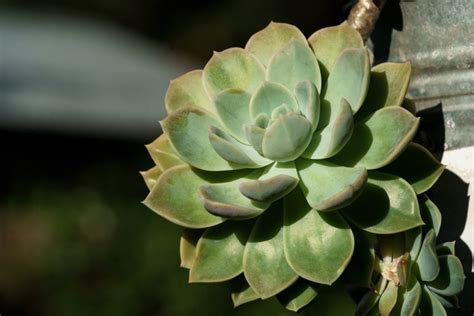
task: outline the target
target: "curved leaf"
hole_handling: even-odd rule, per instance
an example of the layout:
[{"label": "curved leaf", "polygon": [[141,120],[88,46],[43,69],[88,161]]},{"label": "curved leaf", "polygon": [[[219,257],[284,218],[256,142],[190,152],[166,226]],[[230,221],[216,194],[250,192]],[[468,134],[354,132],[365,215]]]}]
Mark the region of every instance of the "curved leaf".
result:
[{"label": "curved leaf", "polygon": [[196,251],[196,256],[189,275],[189,282],[219,282],[229,280],[243,272],[242,260],[246,242],[252,226],[250,222],[232,221],[228,221],[220,225],[207,229],[197,244]]},{"label": "curved leaf", "polygon": [[212,117],[206,113],[196,108],[183,108],[174,112],[161,122],[163,129],[168,136],[170,142],[175,150],[182,160],[197,168],[210,171],[219,171],[245,168],[246,166],[239,166],[234,163],[230,163],[216,153],[208,138],[208,130],[210,126],[215,126],[220,127],[220,124]]},{"label": "curved leaf", "polygon": [[249,107],[251,95],[244,91],[234,89],[230,89],[222,92],[217,96],[214,102],[217,114],[225,128],[237,139],[241,142],[248,144],[244,129],[244,125],[251,122],[249,111]]},{"label": "curved leaf", "polygon": [[202,70],[194,70],[183,75],[171,81],[168,88],[165,98],[165,105],[166,109],[169,114],[183,107],[194,106],[205,110],[214,113],[214,107],[204,88],[202,80]]},{"label": "curved leaf", "polygon": [[342,273],[348,264],[354,249],[354,238],[350,229],[346,222],[337,212],[321,213],[311,209],[307,203],[300,189],[296,189],[284,198],[284,221],[285,225],[284,230],[284,244],[285,254],[288,262],[295,272],[302,277],[311,281],[323,284],[332,284]]},{"label": "curved leaf", "polygon": [[336,155],[348,142],[353,132],[353,121],[352,112],[350,106],[345,99],[341,99],[341,103],[337,110],[338,112],[333,116],[333,120],[321,130],[314,133],[310,143],[305,152],[301,155],[305,158],[312,159],[325,159]]},{"label": "curved leaf", "polygon": [[404,151],[390,164],[384,167],[383,171],[393,174],[395,174],[403,178],[411,184],[417,194],[423,193],[429,189],[434,185],[445,169],[445,166],[439,163],[426,148],[415,143],[410,143]]},{"label": "curved leaf", "polygon": [[427,226],[428,229],[434,228],[434,231],[436,237],[439,233],[441,227],[442,217],[441,213],[438,208],[430,199],[426,197],[420,204],[420,209],[422,217]]},{"label": "curved leaf", "polygon": [[275,54],[289,43],[293,41],[301,42],[306,44],[306,38],[298,28],[290,24],[282,23],[270,22],[270,24],[262,30],[251,36],[245,47],[246,50],[254,54],[264,66],[268,65],[271,58]]},{"label": "curved leaf", "polygon": [[144,179],[148,189],[151,191],[153,187],[158,180],[162,173],[162,171],[159,166],[155,166],[150,169],[145,171],[140,172],[140,173]]},{"label": "curved leaf", "polygon": [[361,48],[365,46],[359,33],[354,29],[345,21],[343,23],[337,26],[329,27],[319,30],[310,36],[308,40],[319,62],[324,80],[328,75],[341,52],[347,48]]},{"label": "curved leaf", "polygon": [[200,186],[209,182],[195,174],[189,166],[185,165],[181,165],[169,169],[163,173],[143,203],[157,213],[166,219],[180,226],[192,228],[203,228],[216,225],[224,221],[222,217],[217,217],[209,213],[202,205],[198,196],[198,190]]},{"label": "curved leaf", "polygon": [[320,97],[317,89],[315,85],[311,82],[307,80],[297,83],[295,90],[295,94],[298,102],[299,108],[304,116],[309,120],[312,126],[313,131],[315,131],[319,122],[320,112]]},{"label": "curved leaf", "polygon": [[310,206],[316,210],[321,211],[330,211],[344,207],[353,202],[361,193],[367,180],[367,171],[363,168],[351,168],[343,167],[324,161],[313,161],[299,158],[296,162],[297,169],[301,180],[300,186]]},{"label": "curved leaf", "polygon": [[445,242],[436,246],[436,251],[438,256],[449,255],[455,255],[455,241],[451,241],[449,242]]},{"label": "curved leaf", "polygon": [[262,146],[263,138],[265,133],[265,129],[260,127],[253,124],[248,124],[244,126],[246,137],[251,146],[260,154],[263,155],[263,151]]},{"label": "curved leaf", "polygon": [[391,312],[393,308],[394,308],[397,301],[398,289],[394,282],[389,282],[385,290],[381,296],[380,295],[379,304],[379,311],[382,316],[386,316],[390,315]]},{"label": "curved leaf", "polygon": [[436,247],[435,243],[436,241],[436,237],[432,228],[426,235],[423,242],[419,255],[417,259],[417,264],[418,270],[421,280],[426,281],[431,281],[435,280],[439,273],[440,269],[439,261],[436,252]]},{"label": "curved leaf", "polygon": [[417,280],[414,274],[411,274],[406,287],[402,286],[398,288],[398,298],[396,306],[393,311],[393,315],[401,315],[412,316],[417,315],[418,308],[420,303],[422,294],[422,290],[420,285]]},{"label": "curved leaf", "polygon": [[[384,277],[379,277],[379,278],[373,287],[369,289],[365,295],[361,298],[357,306],[357,309],[355,315],[371,315],[373,314],[379,316],[377,305],[381,295],[383,294],[387,286],[388,281]],[[374,312],[374,309],[377,310],[377,313]]]},{"label": "curved leaf", "polygon": [[294,160],[300,156],[305,150],[311,140],[312,132],[311,124],[307,119],[300,115],[294,113],[290,113],[274,119],[272,123],[267,128],[263,138],[262,145],[263,155],[267,158],[281,162],[285,162]]},{"label": "curved leaf", "polygon": [[342,284],[335,284],[331,286],[318,286],[318,295],[314,300],[313,304],[309,305],[307,310],[308,314],[306,315],[328,316],[343,315],[355,315],[356,309],[356,305],[351,297],[347,292],[345,288]]},{"label": "curved leaf", "polygon": [[297,312],[317,297],[317,291],[316,284],[307,281],[303,279],[298,279],[293,285],[281,293],[278,294],[277,298],[280,303],[287,309],[294,312]]},{"label": "curved leaf", "polygon": [[283,248],[283,213],[282,202],[276,204],[259,217],[254,226],[246,245],[243,260],[243,268],[245,277],[250,285],[261,298],[265,299],[275,295],[288,287],[295,282],[298,277],[287,263]]},{"label": "curved leaf", "polygon": [[290,91],[294,91],[297,84],[302,81],[307,80],[311,81],[316,87],[319,92],[321,89],[321,76],[318,63],[311,49],[306,42],[301,42],[296,40],[291,42],[274,55],[270,61],[266,73],[267,80],[280,83],[287,87]]},{"label": "curved leaf", "polygon": [[398,107],[388,107],[379,110],[372,115],[365,123],[355,125],[353,134],[346,146],[332,159],[336,163],[347,166],[362,166],[370,170],[383,167],[395,160],[400,153],[404,150],[415,134],[419,124],[419,119],[415,117],[405,109]]},{"label": "curved leaf", "polygon": [[352,231],[355,239],[355,248],[358,249],[354,253],[349,264],[342,277],[345,283],[368,288],[372,285],[372,276],[374,271],[376,256],[374,246],[374,236],[363,231],[356,227],[352,227]]},{"label": "curved leaf", "polygon": [[365,119],[373,113],[381,108],[393,106],[401,106],[407,91],[411,73],[411,66],[410,62],[400,63],[387,62],[379,64],[372,68],[370,76],[370,83],[367,96],[360,110],[357,114],[355,118],[356,121],[360,121]]},{"label": "curved leaf", "polygon": [[150,155],[157,166],[163,171],[177,165],[183,164],[184,162],[178,158],[175,152],[172,148],[169,141],[167,134],[162,134],[151,143],[145,146]]},{"label": "curved leaf", "polygon": [[250,286],[243,275],[241,275],[231,280],[231,296],[233,303],[234,307],[237,307],[246,303],[256,300],[260,298]]},{"label": "curved leaf", "polygon": [[422,231],[422,227],[421,226],[412,229],[405,232],[405,250],[410,253],[410,257],[411,265],[417,260],[421,247],[423,239]]},{"label": "curved leaf", "polygon": [[337,60],[329,75],[326,85],[324,87],[322,95],[324,100],[321,110],[321,124],[325,125],[332,120],[329,118],[338,106],[343,98],[351,105],[352,113],[356,113],[361,106],[366,96],[369,83],[370,65],[368,51],[364,48],[350,48],[343,51]]},{"label": "curved leaf", "polygon": [[359,198],[355,200],[352,204],[343,210],[343,214],[351,220],[355,224],[365,231],[378,234],[391,234],[401,232],[419,226],[423,224],[415,192],[407,182],[398,177],[384,173],[371,171],[369,174],[368,180],[364,190]]},{"label": "curved leaf", "polygon": [[262,113],[266,114],[269,118],[274,110],[284,104],[288,106],[296,112],[298,108],[297,101],[291,92],[287,88],[282,85],[278,83],[270,82],[267,81],[263,83],[252,97],[250,103],[250,113],[253,119],[255,119]]},{"label": "curved leaf", "polygon": [[442,316],[447,316],[446,310],[445,310],[443,306],[440,302],[430,291],[425,285],[423,288],[423,293],[420,308],[421,315]]},{"label": "curved leaf", "polygon": [[240,48],[230,48],[219,53],[215,52],[211,59],[207,63],[203,70],[203,78],[204,86],[209,96],[213,98],[221,92],[227,89],[237,89],[245,91],[249,93],[253,93],[265,78],[265,70],[262,64],[250,53]]},{"label": "curved leaf", "polygon": [[267,167],[258,180],[242,182],[239,186],[240,193],[253,200],[263,202],[272,202],[277,200],[284,196],[293,190],[298,183],[299,179],[296,171],[294,162],[280,163],[277,162]]},{"label": "curved leaf", "polygon": [[196,252],[196,246],[204,231],[203,230],[189,229],[185,228],[182,233],[180,240],[180,247],[179,245],[180,253],[180,266],[184,268],[190,269],[192,266],[195,258]]},{"label": "curved leaf", "polygon": [[438,276],[432,281],[427,283],[428,288],[433,292],[440,295],[451,296],[455,295],[459,293],[463,290],[464,286],[465,277],[462,264],[456,256],[452,255],[447,255],[439,257],[439,261],[440,269]]}]

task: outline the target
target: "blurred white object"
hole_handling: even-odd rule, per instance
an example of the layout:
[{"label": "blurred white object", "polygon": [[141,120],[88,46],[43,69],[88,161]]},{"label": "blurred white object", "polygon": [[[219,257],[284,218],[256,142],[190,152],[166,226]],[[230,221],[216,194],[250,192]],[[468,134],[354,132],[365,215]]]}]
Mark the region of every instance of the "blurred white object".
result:
[{"label": "blurred white object", "polygon": [[78,19],[56,15],[3,12],[0,15],[0,126],[30,130],[52,130],[69,133],[79,133],[98,136],[132,138],[150,140],[151,136],[159,134],[160,128],[158,122],[165,114],[163,102],[169,80],[194,68],[191,62],[178,56],[170,50],[153,44],[114,25],[87,19]]}]

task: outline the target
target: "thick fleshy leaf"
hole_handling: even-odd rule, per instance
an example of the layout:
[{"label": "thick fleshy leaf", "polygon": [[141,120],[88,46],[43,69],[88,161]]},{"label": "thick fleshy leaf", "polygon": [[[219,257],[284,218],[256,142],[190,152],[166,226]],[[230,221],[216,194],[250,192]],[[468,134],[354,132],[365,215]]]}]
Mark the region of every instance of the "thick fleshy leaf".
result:
[{"label": "thick fleshy leaf", "polygon": [[[374,308],[378,311],[377,304],[381,296],[385,290],[387,286],[388,282],[384,277],[380,277],[375,284],[373,288],[372,288],[362,297],[357,306],[357,310],[355,315],[371,315]],[[379,315],[377,311],[376,315]]]},{"label": "thick fleshy leaf", "polygon": [[200,177],[187,165],[181,165],[169,169],[163,173],[143,203],[157,213],[166,219],[180,226],[192,228],[203,228],[213,226],[223,222],[223,218],[212,215],[201,204],[198,194],[199,186],[209,183]]},{"label": "thick fleshy leaf", "polygon": [[168,136],[170,142],[182,160],[197,168],[210,171],[219,171],[246,168],[248,166],[239,166],[233,163],[230,163],[216,153],[208,138],[208,131],[210,126],[221,127],[217,120],[212,117],[208,114],[196,108],[184,108],[174,112],[161,122],[164,131]]},{"label": "thick fleshy leaf", "polygon": [[372,233],[381,234],[391,234],[401,232],[418,226],[423,225],[417,199],[415,193],[409,184],[401,178],[380,172],[370,171],[367,183],[364,190],[359,198],[355,200],[352,204],[343,210],[345,216],[362,229]]},{"label": "thick fleshy leaf", "polygon": [[239,186],[240,193],[253,200],[263,202],[272,202],[277,200],[289,193],[295,188],[299,181],[294,162],[281,163],[277,162],[269,166],[268,166],[258,180],[242,182]]},{"label": "thick fleshy leaf", "polygon": [[395,174],[403,178],[411,184],[417,194],[421,194],[431,188],[441,175],[446,167],[439,163],[426,148],[415,143],[410,143],[404,151],[391,163],[384,168],[383,171],[393,174]]},{"label": "thick fleshy leaf", "polygon": [[451,241],[449,242],[445,242],[436,246],[436,251],[438,256],[449,255],[455,255],[455,241]]},{"label": "thick fleshy leaf", "polygon": [[367,172],[363,167],[351,168],[339,166],[326,161],[315,161],[304,159],[297,159],[296,166],[301,180],[300,186],[310,206],[314,209],[320,211],[330,211],[344,207],[353,202],[361,193],[367,180]]},{"label": "thick fleshy leaf", "polygon": [[415,118],[411,113],[404,109],[399,107],[389,107],[378,110],[364,123],[355,125],[353,135],[347,144],[333,159],[336,163],[347,166],[362,166],[370,170],[380,168],[387,165],[397,158],[400,153],[404,150],[415,134],[419,124],[419,118]]},{"label": "thick fleshy leaf", "polygon": [[459,299],[455,296],[448,297],[442,296],[432,291],[431,290],[431,294],[446,308],[459,308]]},{"label": "thick fleshy leaf", "polygon": [[266,78],[271,81],[280,83],[287,87],[290,91],[294,91],[297,84],[302,81],[307,80],[311,81],[316,87],[318,91],[321,91],[321,76],[318,63],[311,49],[307,43],[295,40],[291,42],[274,55],[270,61],[266,73]]},{"label": "thick fleshy leaf", "polygon": [[303,279],[298,279],[293,285],[281,293],[279,293],[277,297],[280,303],[287,309],[294,312],[297,312],[316,298],[317,294],[317,289],[315,284],[310,282]]},{"label": "thick fleshy leaf", "polygon": [[252,301],[256,300],[260,298],[254,290],[250,286],[243,275],[241,275],[231,280],[231,296],[233,303],[234,307],[236,307]]},{"label": "thick fleshy leaf", "polygon": [[413,316],[417,314],[418,307],[420,303],[422,294],[422,290],[420,285],[417,280],[415,275],[411,273],[407,286],[405,287],[402,286],[398,288],[398,298],[397,303],[393,311],[393,315],[400,315]]},{"label": "thick fleshy leaf", "polygon": [[261,171],[257,170],[255,172],[234,181],[224,183],[208,184],[202,185],[199,189],[199,196],[205,208],[212,214],[223,217],[242,220],[256,217],[266,210],[270,205],[270,203],[253,201],[241,194],[239,187],[241,183],[258,178]]},{"label": "thick fleshy leaf", "polygon": [[302,81],[297,84],[295,90],[295,94],[298,102],[299,108],[304,116],[309,120],[313,128],[313,132],[317,127],[319,122],[320,112],[320,96],[315,84],[307,80],[306,81]]},{"label": "thick fleshy leaf", "polygon": [[266,81],[261,85],[257,91],[252,97],[250,103],[250,113],[253,119],[256,119],[259,114],[263,113],[271,117],[272,111],[284,104],[288,106],[296,112],[298,109],[298,105],[297,101],[292,93],[284,86],[278,83],[270,82]]},{"label": "thick fleshy leaf", "polygon": [[222,92],[217,96],[214,102],[217,113],[224,127],[238,140],[243,143],[248,143],[245,133],[244,125],[250,123],[251,121],[249,113],[249,107],[251,95],[245,91],[233,89],[229,89]]},{"label": "thick fleshy leaf", "polygon": [[245,277],[250,285],[261,298],[265,299],[275,295],[288,287],[295,282],[298,277],[288,264],[284,253],[283,240],[283,206],[281,202],[275,202],[272,207],[259,217],[254,226],[246,245],[243,260],[243,268]]},{"label": "thick fleshy leaf", "polygon": [[159,166],[155,166],[150,169],[146,171],[140,172],[140,173],[142,176],[143,177],[148,189],[151,191],[153,187],[158,180],[159,177],[161,176],[162,172],[161,168]]},{"label": "thick fleshy leaf", "polygon": [[203,78],[204,86],[209,96],[213,98],[226,89],[237,89],[245,91],[249,93],[253,93],[265,78],[265,70],[262,64],[258,61],[254,55],[240,48],[230,48],[219,53],[215,52],[211,59],[207,63],[203,70]]},{"label": "thick fleshy leaf", "polygon": [[300,114],[290,113],[289,114],[278,117],[267,127],[263,138],[262,145],[263,155],[267,158],[281,162],[285,162],[294,160],[300,156],[305,150],[311,140],[312,134],[312,127],[310,122]]},{"label": "thick fleshy leaf", "polygon": [[370,64],[367,49],[363,48],[350,48],[343,51],[336,62],[330,73],[322,94],[324,101],[321,106],[321,124],[325,125],[332,120],[330,118],[334,111],[339,105],[343,97],[350,105],[353,113],[357,112],[361,106],[366,96],[369,82]]},{"label": "thick fleshy leaf", "polygon": [[341,52],[347,48],[361,48],[365,46],[359,33],[354,29],[345,21],[343,23],[337,26],[329,27],[319,30],[310,36],[308,40],[319,62],[324,80],[328,75]]},{"label": "thick fleshy leaf", "polygon": [[410,257],[411,263],[412,264],[417,260],[421,247],[423,241],[422,228],[423,227],[417,227],[412,229],[405,232],[404,231],[405,237],[405,251],[409,252],[410,253]]},{"label": "thick fleshy leaf", "polygon": [[156,139],[151,143],[145,146],[156,165],[159,166],[162,171],[164,171],[169,168],[184,163],[181,159],[178,158],[175,152],[172,148],[169,141],[167,134],[162,134]]},{"label": "thick fleshy leaf", "polygon": [[369,89],[365,100],[360,110],[357,114],[355,118],[356,121],[360,121],[365,119],[376,111],[384,107],[397,106],[401,106],[405,97],[410,79],[411,71],[411,65],[409,62],[401,63],[396,63],[388,62],[386,63],[382,63],[373,67],[371,72]]},{"label": "thick fleshy leaf", "polygon": [[219,282],[229,280],[243,272],[242,260],[245,247],[252,225],[251,223],[239,221],[228,221],[220,225],[207,229],[197,244],[196,251],[196,256],[189,275],[189,282]]},{"label": "thick fleshy leaf", "polygon": [[337,212],[321,213],[314,210],[307,204],[302,192],[298,189],[296,189],[284,198],[284,203],[285,215],[284,220],[285,224],[284,231],[284,242],[285,254],[288,262],[295,272],[302,277],[311,281],[323,284],[332,284],[342,273],[348,264],[354,249],[354,238],[350,228],[345,221]]},{"label": "thick fleshy leaf", "polygon": [[263,151],[262,146],[263,138],[265,133],[265,129],[253,124],[248,124],[244,126],[246,137],[248,141],[256,151],[262,155],[263,155]]},{"label": "thick fleshy leaf", "polygon": [[345,99],[342,99],[340,105],[337,109],[337,113],[332,116],[332,121],[321,130],[315,132],[310,143],[302,156],[309,159],[325,159],[334,156],[345,146],[352,136],[354,124],[353,123],[352,111],[349,105]]},{"label": "thick fleshy leaf", "polygon": [[440,295],[451,296],[455,295],[459,293],[463,290],[464,285],[465,277],[462,264],[456,256],[452,255],[447,255],[439,257],[439,261],[440,269],[438,276],[432,282],[427,282],[427,286],[431,291]]},{"label": "thick fleshy leaf", "polygon": [[397,301],[398,289],[394,282],[389,282],[385,290],[381,296],[380,295],[379,304],[379,311],[382,316],[388,316],[392,310],[394,308]]},{"label": "thick fleshy leaf", "polygon": [[430,291],[425,285],[423,288],[423,293],[420,308],[421,315],[440,316],[447,316],[446,310],[445,310],[443,306],[440,302]]},{"label": "thick fleshy leaf", "polygon": [[434,229],[435,235],[436,236],[438,235],[441,227],[442,216],[441,213],[438,208],[430,199],[426,197],[421,203],[420,201],[420,209],[423,220],[427,225],[425,230]]},{"label": "thick fleshy leaf", "polygon": [[369,234],[355,227],[351,228],[355,238],[355,249],[358,249],[354,253],[349,264],[342,277],[347,284],[352,284],[368,288],[370,287],[372,280],[372,275],[374,270],[376,257],[375,254],[373,234]]},{"label": "thick fleshy leaf", "polygon": [[184,268],[191,269],[195,258],[196,252],[196,246],[204,231],[203,230],[189,229],[185,228],[182,233],[180,240],[180,266]]},{"label": "thick fleshy leaf", "polygon": [[246,145],[239,142],[222,130],[214,126],[210,126],[208,135],[211,145],[217,154],[230,163],[236,164],[239,166],[245,166],[249,168],[257,168],[265,166],[272,163],[272,161],[263,157],[251,146]]},{"label": "thick fleshy leaf", "polygon": [[436,237],[432,228],[426,235],[423,242],[417,261],[418,272],[420,276],[422,281],[431,281],[435,280],[438,275],[440,270],[440,266],[438,258],[436,252],[436,247],[435,243],[436,241]]},{"label": "thick fleshy leaf", "polygon": [[214,108],[212,102],[205,91],[202,79],[202,70],[195,70],[185,74],[170,82],[165,98],[165,105],[166,109],[169,114],[183,107],[194,106],[205,110],[214,113]]},{"label": "thick fleshy leaf", "polygon": [[262,30],[251,36],[245,47],[246,50],[254,54],[264,66],[268,65],[272,56],[274,55],[289,43],[293,41],[297,41],[306,44],[306,38],[298,28],[290,24],[282,23],[270,22],[270,24]]}]

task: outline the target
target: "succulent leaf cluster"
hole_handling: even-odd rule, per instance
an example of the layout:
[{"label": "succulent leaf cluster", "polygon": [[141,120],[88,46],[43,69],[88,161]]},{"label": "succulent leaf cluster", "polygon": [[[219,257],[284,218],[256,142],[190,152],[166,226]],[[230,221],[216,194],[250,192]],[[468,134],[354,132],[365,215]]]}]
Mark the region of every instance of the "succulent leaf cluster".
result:
[{"label": "succulent leaf cluster", "polygon": [[[345,22],[340,25],[319,30],[307,39],[294,25],[273,23],[251,37],[244,48],[231,48],[214,54],[202,70],[191,71],[170,82],[165,102],[168,115],[161,123],[164,133],[147,147],[156,166],[142,174],[150,190],[144,202],[149,208],[168,220],[185,228],[180,243],[181,266],[189,269],[189,282],[216,282],[231,281],[233,302],[236,306],[251,301],[276,296],[288,309],[297,311],[339,282],[353,282],[353,275],[365,278],[368,287],[377,261],[374,251],[358,251],[370,243],[366,236],[392,236],[419,229],[423,224],[417,195],[429,190],[444,169],[425,148],[412,142],[419,122],[404,102],[411,71],[410,63],[384,63],[372,67],[370,55],[359,34]],[[372,254],[368,259],[360,253]]]}]

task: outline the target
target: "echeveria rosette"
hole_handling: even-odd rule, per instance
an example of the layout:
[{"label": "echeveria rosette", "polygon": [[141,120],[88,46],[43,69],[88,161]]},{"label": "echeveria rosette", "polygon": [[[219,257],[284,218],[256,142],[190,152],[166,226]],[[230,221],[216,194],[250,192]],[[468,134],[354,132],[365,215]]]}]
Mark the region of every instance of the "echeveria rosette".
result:
[{"label": "echeveria rosette", "polygon": [[[427,225],[397,234],[376,236],[377,242],[372,239],[363,246],[366,259],[374,258],[376,263],[371,277],[372,289],[368,291],[359,303],[356,315],[447,315],[446,308],[453,308],[458,307],[457,295],[463,290],[465,277],[462,264],[455,254],[455,242],[435,243],[441,226],[441,213],[434,203],[426,197],[420,197],[421,214]],[[378,248],[378,257],[368,249]]]},{"label": "echeveria rosette", "polygon": [[265,299],[276,295],[288,309],[297,310],[323,292],[341,276],[354,254],[354,234],[351,226],[365,232],[379,234],[394,234],[423,225],[416,195],[429,189],[444,169],[424,148],[411,142],[418,126],[418,119],[402,106],[411,72],[409,63],[384,63],[371,68],[369,54],[359,34],[345,22],[338,26],[319,30],[307,39],[294,25],[273,23],[251,37],[245,48],[232,48],[213,55],[203,70],[195,70],[171,81],[165,100],[168,116],[161,122],[164,133],[147,147],[157,165],[143,174],[151,191],[145,201],[146,205],[163,217],[185,228],[180,245],[182,266],[190,269],[190,282],[216,282],[232,280],[234,304],[238,305],[260,298]]}]

